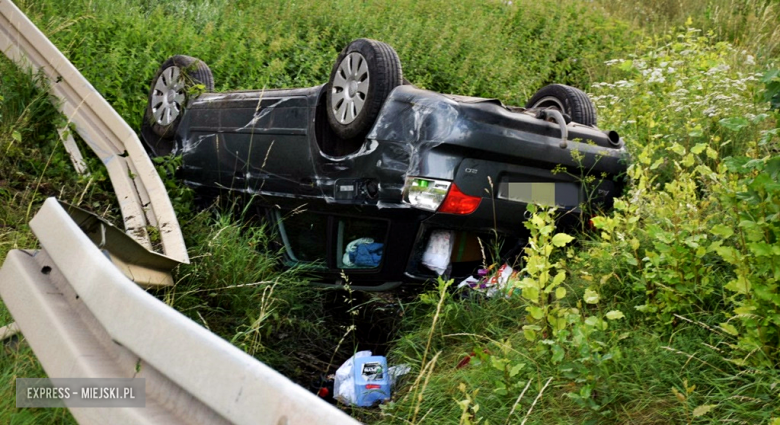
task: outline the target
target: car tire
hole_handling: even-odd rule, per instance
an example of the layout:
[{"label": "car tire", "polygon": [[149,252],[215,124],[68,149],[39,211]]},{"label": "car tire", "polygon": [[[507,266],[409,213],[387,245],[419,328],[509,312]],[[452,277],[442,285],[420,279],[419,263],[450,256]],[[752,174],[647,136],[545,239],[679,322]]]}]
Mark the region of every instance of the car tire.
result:
[{"label": "car tire", "polygon": [[165,139],[172,139],[177,129],[189,95],[188,89],[199,84],[203,85],[206,91],[212,91],[214,87],[213,76],[208,66],[202,61],[193,57],[181,55],[177,55],[169,58],[162,64],[152,81],[148,98],[148,103],[143,124],[147,126],[158,136]]},{"label": "car tire", "polygon": [[597,118],[595,107],[585,92],[570,86],[559,84],[552,84],[544,87],[538,91],[534,95],[526,104],[526,108],[551,108],[556,109],[565,114],[569,115],[574,122],[590,126],[596,126]]},{"label": "car tire", "polygon": [[367,39],[356,39],[341,51],[333,67],[328,84],[326,104],[328,121],[335,134],[345,140],[365,137],[376,119],[385,100],[392,90],[403,83],[401,64],[397,54],[391,46],[378,41]]}]

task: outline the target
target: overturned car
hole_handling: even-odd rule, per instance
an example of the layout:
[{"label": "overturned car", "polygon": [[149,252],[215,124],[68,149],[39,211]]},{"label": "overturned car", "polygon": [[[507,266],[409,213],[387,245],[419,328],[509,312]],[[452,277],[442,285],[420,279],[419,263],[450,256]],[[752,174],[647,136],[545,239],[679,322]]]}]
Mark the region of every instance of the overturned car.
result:
[{"label": "overturned car", "polygon": [[[175,56],[165,61],[152,82],[142,135],[150,155],[181,154],[183,182],[208,196],[222,192],[253,194],[264,215],[277,226],[288,264],[309,263],[322,270],[323,282],[337,283],[345,273],[356,288],[386,290],[406,282],[423,281],[444,273],[458,277],[472,274],[492,246],[500,246],[496,255],[507,257],[518,254],[524,242],[528,203],[556,206],[562,212],[559,225],[567,227],[588,219],[587,213],[611,207],[611,200],[622,192],[622,175],[626,169],[626,151],[618,133],[598,130],[594,106],[583,91],[563,85],[548,85],[535,94],[524,108],[504,106],[499,100],[442,94],[417,88],[403,79],[400,61],[391,46],[374,40],[357,39],[338,55],[328,83],[312,88],[213,92],[213,76],[204,62],[188,56]],[[193,85],[206,89],[194,96]]]}]

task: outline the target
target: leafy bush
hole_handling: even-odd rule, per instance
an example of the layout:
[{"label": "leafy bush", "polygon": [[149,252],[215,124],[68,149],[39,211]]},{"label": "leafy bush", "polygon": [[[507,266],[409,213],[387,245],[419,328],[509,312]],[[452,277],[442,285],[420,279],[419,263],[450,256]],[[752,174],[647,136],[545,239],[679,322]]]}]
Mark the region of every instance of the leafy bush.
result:
[{"label": "leafy bush", "polygon": [[613,77],[621,79],[613,83],[597,83],[592,86],[593,100],[602,117],[601,125],[627,135],[630,150],[637,162],[649,168],[651,175],[660,178],[659,183],[667,182],[677,175],[674,164],[666,158],[671,153],[683,156],[681,165],[689,169],[701,164],[714,169],[720,158],[731,155],[751,154],[761,155],[754,145],[762,129],[761,123],[767,119],[766,104],[755,102],[759,89],[759,76],[753,57],[724,42],[715,42],[712,34],[702,36],[697,29],[689,29],[651,39],[638,47],[645,52],[625,59],[614,59],[607,62],[613,69]]},{"label": "leafy bush", "polygon": [[755,364],[770,368],[774,367],[780,360],[780,182],[780,155],[758,159],[742,157],[726,161],[726,167],[740,178],[731,176],[736,183],[726,187],[721,195],[724,217],[723,223],[713,226],[711,232],[721,238],[713,249],[731,268],[730,278],[725,285],[729,319],[720,325],[721,329],[731,335],[738,337],[738,343],[733,346],[736,356],[731,360],[739,364]]},{"label": "leafy bush", "polygon": [[[763,423],[779,416],[778,357],[778,130],[767,102],[777,106],[777,71],[763,73],[764,94],[757,73],[777,46],[776,2],[750,1],[747,6],[726,10],[733,0],[556,2],[412,1],[275,1],[95,0],[86,2],[24,0],[19,3],[133,127],[139,128],[151,77],[165,57],[182,53],[204,58],[214,72],[218,90],[316,85],[325,82],[337,52],[355,37],[385,40],[398,50],[406,77],[420,86],[444,92],[497,97],[510,104],[521,104],[538,88],[551,81],[582,86],[601,80],[592,89],[603,127],[620,131],[633,155],[629,190],[610,214],[593,218],[596,235],[581,234],[578,246],[551,229],[553,212],[536,209],[524,272],[511,285],[514,295],[489,299],[472,294],[452,294],[449,281],[401,306],[405,327],[390,351],[392,363],[411,363],[418,379],[400,383],[393,401],[379,412],[353,411],[355,415],[386,422],[518,423],[529,419],[538,423],[670,423],[703,421]],[[185,314],[291,377],[307,380],[345,358],[375,330],[371,317],[359,316],[345,296],[306,287],[303,271],[279,273],[278,254],[265,227],[233,215],[192,214],[192,193],[179,187],[172,177],[177,160],[161,159],[156,162],[183,220],[193,263],[178,269],[176,286],[157,294]],[[105,176],[96,167],[87,183],[73,176],[52,124],[64,123],[31,77],[0,59],[0,190],[0,256],[10,247],[34,245],[25,218],[44,195],[57,194],[108,211]],[[641,41],[625,22],[605,17],[597,5],[612,7],[612,14],[659,26],[657,15],[683,20],[689,8],[695,20],[714,29],[711,34],[688,29]],[[6,376],[40,374],[27,349],[3,363]],[[350,305],[346,321],[336,320],[327,298],[337,298],[333,305]],[[31,422],[44,416],[25,411]],[[352,334],[352,347],[341,343]],[[12,394],[12,384],[0,392]]]},{"label": "leafy bush", "polygon": [[780,110],[780,69],[775,69],[767,72],[762,80],[766,86],[766,90],[764,100],[770,103],[771,107],[776,110]]},{"label": "leafy bush", "polygon": [[353,0],[280,2],[273,0],[233,2],[218,0],[201,2],[124,0],[101,0],[86,2],[51,0],[19,2],[21,7],[104,96],[133,128],[139,128],[151,79],[161,63],[169,56],[182,53],[203,59],[213,71],[217,90],[315,86],[326,82],[338,52],[353,39],[364,37],[386,41],[398,51],[406,78],[424,88],[457,94],[497,97],[509,103],[523,105],[539,87],[552,82],[586,86],[605,55],[626,51],[637,37],[625,24],[609,19],[586,3],[570,2],[559,4],[525,1],[512,5],[501,2],[428,0],[423,2],[404,0],[394,2]]},{"label": "leafy bush", "polygon": [[710,321],[721,321],[720,331],[740,338],[732,347],[730,358],[739,364],[770,365],[780,360],[777,349],[778,279],[780,272],[773,263],[777,244],[777,139],[767,104],[758,101],[760,86],[749,56],[722,42],[717,43],[690,30],[653,41],[647,52],[627,61],[612,61],[629,78],[610,84],[595,84],[594,89],[604,120],[626,132],[635,160],[629,171],[633,186],[626,198],[616,201],[614,214],[592,219],[601,236],[579,257],[604,284],[633,301],[636,310],[655,316],[665,325],[677,325],[680,315],[711,315]]}]

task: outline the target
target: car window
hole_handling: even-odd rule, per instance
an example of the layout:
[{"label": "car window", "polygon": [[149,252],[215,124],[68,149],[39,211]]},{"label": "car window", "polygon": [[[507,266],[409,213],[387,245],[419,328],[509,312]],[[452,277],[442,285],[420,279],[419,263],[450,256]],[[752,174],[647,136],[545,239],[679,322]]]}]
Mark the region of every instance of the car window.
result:
[{"label": "car window", "polygon": [[275,212],[280,232],[288,257],[295,262],[321,262],[324,266],[327,252],[327,240],[328,216],[306,212],[302,213],[289,213],[283,216],[279,211]]},{"label": "car window", "polygon": [[336,264],[339,269],[373,269],[379,267],[383,258],[388,228],[387,222],[380,220],[369,220],[362,218],[339,218],[337,227],[336,248]]}]

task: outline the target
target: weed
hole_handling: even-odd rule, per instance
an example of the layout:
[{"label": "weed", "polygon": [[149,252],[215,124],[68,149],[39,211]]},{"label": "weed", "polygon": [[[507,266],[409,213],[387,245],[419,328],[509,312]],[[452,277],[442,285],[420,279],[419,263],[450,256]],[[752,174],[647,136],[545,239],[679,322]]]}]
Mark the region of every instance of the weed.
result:
[{"label": "weed", "polygon": [[717,37],[718,41],[739,42],[743,48],[767,58],[776,57],[780,46],[780,30],[776,24],[780,16],[780,5],[773,1],[753,0],[664,0],[649,2],[638,0],[596,0],[600,5],[613,16],[622,18],[655,33],[663,33],[683,24],[692,27],[699,28],[707,32],[712,31]]},{"label": "weed", "polygon": [[[552,212],[537,208],[529,230],[534,234],[521,275],[512,280],[513,296],[492,298],[452,297],[444,280],[403,307],[402,329],[388,353],[392,361],[416,365],[416,379],[398,385],[393,401],[377,413],[353,411],[375,422],[542,423],[769,423],[778,421],[777,318],[777,115],[768,108],[777,106],[778,2],[721,0],[555,2],[411,1],[384,2],[355,0],[278,2],[95,0],[89,2],[19,1],[21,7],[45,31],[134,129],[140,125],[152,76],[164,59],[177,53],[198,56],[212,67],[218,90],[269,87],[313,86],[324,82],[338,51],[354,38],[371,36],[397,48],[407,78],[422,88],[468,95],[497,97],[509,104],[521,104],[544,83],[567,83],[591,88],[604,127],[619,130],[633,157],[629,190],[612,211],[593,218],[597,234],[581,234],[576,248],[552,229]],[[360,294],[337,292],[307,287],[309,270],[281,271],[272,227],[257,221],[251,208],[213,206],[198,214],[194,194],[174,179],[179,158],[155,159],[184,230],[193,263],[176,270],[176,286],[155,294],[180,311],[288,376],[305,382],[344,360],[371,336],[374,301],[359,302]],[[92,175],[77,178],[55,132],[65,123],[40,87],[40,77],[22,72],[0,57],[0,259],[10,249],[36,247],[25,220],[47,196],[57,196],[115,219],[119,216],[107,177],[94,154],[86,157]],[[0,360],[4,378],[0,423],[71,422],[66,410],[18,410],[13,408],[13,377],[44,376],[24,342]],[[13,320],[0,306],[0,325]],[[634,25],[645,28],[650,37],[642,41]]]}]

